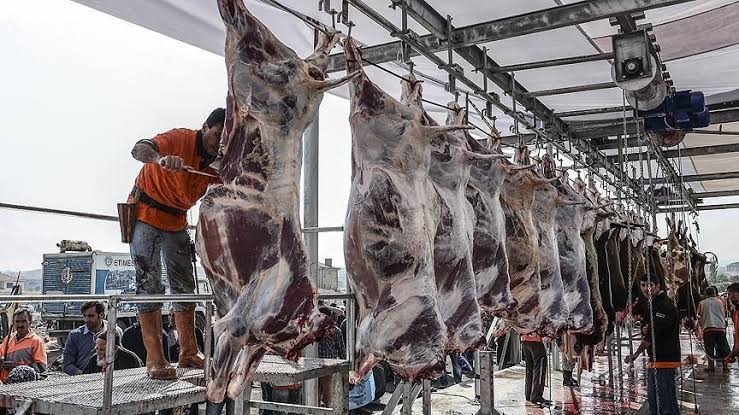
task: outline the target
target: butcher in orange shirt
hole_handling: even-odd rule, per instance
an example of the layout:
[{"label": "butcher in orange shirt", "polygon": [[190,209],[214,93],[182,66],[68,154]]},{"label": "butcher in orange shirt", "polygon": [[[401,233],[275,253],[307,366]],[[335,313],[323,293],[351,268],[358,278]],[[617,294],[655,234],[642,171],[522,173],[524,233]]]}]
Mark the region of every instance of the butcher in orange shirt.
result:
[{"label": "butcher in orange shirt", "polygon": [[724,359],[727,362],[734,362],[738,356],[739,358],[739,283],[732,283],[727,288],[728,300],[733,306],[732,319],[734,327],[734,343],[732,353]]},{"label": "butcher in orange shirt", "polygon": [[[205,193],[209,185],[220,180],[185,170],[192,169],[212,175],[218,175],[210,166],[218,153],[225,117],[225,110],[220,107],[211,113],[200,130],[174,129],[135,143],[131,156],[145,164],[141,169],[129,198],[129,203],[136,203],[136,218],[130,244],[130,249],[136,272],[137,294],[165,294],[161,276],[161,258],[165,261],[170,287],[173,294],[194,293],[195,287],[191,263],[190,237],[187,232],[187,212]],[[161,303],[143,303],[138,305],[138,315],[147,352],[146,364],[148,376],[157,379],[176,379],[176,371],[165,358],[162,349],[162,333]],[[197,347],[194,328],[194,303],[174,303],[176,323],[180,337],[179,366],[203,367],[203,358]]]}]

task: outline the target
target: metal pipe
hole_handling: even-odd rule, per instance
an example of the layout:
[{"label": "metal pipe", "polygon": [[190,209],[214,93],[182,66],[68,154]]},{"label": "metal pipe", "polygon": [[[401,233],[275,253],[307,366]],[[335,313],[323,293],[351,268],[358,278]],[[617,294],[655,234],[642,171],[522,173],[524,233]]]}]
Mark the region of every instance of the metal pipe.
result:
[{"label": "metal pipe", "polygon": [[356,300],[353,295],[351,285],[347,283],[347,292],[350,297],[347,300],[346,310],[347,346],[346,344],[347,355],[350,365],[350,370],[356,370],[356,361],[355,357],[356,349],[356,325],[357,327],[356,318],[357,320],[356,311]]},{"label": "metal pipe", "polygon": [[118,299],[114,297],[109,300],[107,314],[106,351],[105,361],[106,365],[104,377],[102,411],[103,415],[110,415],[112,410],[113,378],[116,344],[115,338],[116,336]]},{"label": "metal pipe", "polygon": [[89,294],[57,294],[53,295],[0,295],[0,302],[20,302],[27,303],[50,302],[81,302],[97,300],[112,301],[131,303],[153,303],[165,301],[179,302],[194,301],[214,301],[214,296],[211,294],[172,294],[160,295],[126,294],[107,295]]},{"label": "metal pipe", "polygon": [[491,68],[492,72],[499,72],[503,73],[512,72],[549,67],[566,65],[605,60],[613,59],[613,52],[609,53],[601,53],[582,56],[578,56],[548,60],[510,65]]},{"label": "metal pipe", "polygon": [[209,302],[205,304],[205,323],[204,344],[204,379],[206,387],[208,386],[210,378],[211,355],[213,339],[212,330],[212,324],[213,304]]},{"label": "metal pipe", "polygon": [[[304,187],[303,198],[303,216],[304,224],[308,227],[318,227],[319,157],[319,117],[317,113],[315,118],[304,134],[303,149],[304,166],[303,171],[303,183]],[[306,233],[304,237],[309,263],[311,279],[315,282],[318,276],[318,233]],[[319,406],[318,387],[317,379],[305,379],[303,387],[305,403],[308,406]],[[313,358],[318,357],[317,345],[315,343],[303,348],[303,356]]]},{"label": "metal pipe", "polygon": [[572,93],[589,91],[613,88],[618,86],[613,82],[603,82],[605,83],[600,83],[567,87],[562,88],[558,88],[546,90],[534,91],[528,92],[523,95],[530,97],[536,97],[558,95]]}]

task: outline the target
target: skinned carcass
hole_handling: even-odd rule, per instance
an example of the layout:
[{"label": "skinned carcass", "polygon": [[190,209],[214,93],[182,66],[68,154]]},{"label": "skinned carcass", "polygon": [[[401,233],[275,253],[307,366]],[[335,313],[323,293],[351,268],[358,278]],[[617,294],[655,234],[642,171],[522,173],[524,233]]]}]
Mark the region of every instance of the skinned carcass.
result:
[{"label": "skinned carcass", "polygon": [[[436,134],[431,139],[431,156],[429,174],[435,193],[438,216],[434,218],[436,225],[433,246],[434,275],[437,288],[437,305],[446,325],[448,338],[446,352],[463,352],[476,349],[485,342],[481,317],[477,297],[476,284],[472,264],[473,215],[469,204],[464,197],[470,173],[470,164],[474,154],[466,150],[466,139],[463,131]],[[422,85],[411,73],[402,83],[402,91],[401,102],[418,109],[423,113],[424,125],[434,126],[438,124],[425,111],[422,106]],[[446,125],[461,125],[465,119],[463,110],[455,103],[451,103]]]},{"label": "skinned carcass", "polygon": [[[534,201],[531,208],[532,217],[538,240],[540,289],[539,298],[541,312],[537,332],[546,337],[555,338],[566,328],[569,309],[564,297],[564,289],[559,261],[559,250],[555,230],[555,214],[563,206],[570,204],[584,203],[567,199],[551,184],[537,189],[534,194]],[[519,158],[519,163],[530,164],[530,158],[527,147],[520,151]],[[550,182],[559,182],[559,177],[550,178]],[[545,174],[541,170],[538,175],[542,180]],[[540,169],[544,161],[539,165]]]},{"label": "skinned carcass", "polygon": [[[600,210],[601,214],[596,217],[597,221],[593,237],[597,255],[599,290],[603,305],[608,321],[607,329],[605,334],[608,335],[613,331],[616,318],[616,311],[612,302],[613,296],[613,281],[617,270],[614,266],[614,256],[618,254],[609,243],[612,239],[614,230],[611,225],[612,219],[616,214],[611,205]],[[591,185],[590,193],[593,199],[597,203],[602,203],[603,201],[598,191]],[[620,272],[620,264],[617,272]]]},{"label": "skinned carcass", "polygon": [[461,128],[457,127],[424,125],[424,114],[421,108],[402,104],[378,88],[363,72],[360,52],[352,39],[346,39],[345,46],[348,70],[361,73],[350,82],[350,122],[352,133],[352,182],[344,235],[344,250],[349,281],[357,296],[359,310],[357,334],[358,370],[353,379],[362,378],[380,360],[386,360],[396,374],[411,381],[432,377],[443,370],[447,337],[445,323],[437,305],[437,291],[433,270],[433,244],[438,214],[438,199],[428,176],[431,154],[430,142],[434,135]]},{"label": "skinned carcass", "polygon": [[[559,267],[563,285],[564,301],[568,308],[567,327],[569,332],[574,334],[591,332],[593,325],[593,311],[590,300],[590,290],[586,273],[585,246],[581,233],[586,200],[569,185],[567,172],[563,171],[561,178],[553,183],[562,198],[579,203],[568,203],[557,209],[554,220],[555,224]],[[548,178],[556,178],[554,160],[546,154],[542,161],[544,176]]]},{"label": "skinned carcass", "polygon": [[[549,180],[540,177],[529,171],[532,165],[519,166],[522,170],[511,171],[505,175],[501,195],[501,204],[505,216],[506,244],[511,282],[511,292],[518,303],[517,314],[512,321],[512,325],[521,334],[529,333],[538,329],[542,311],[540,298],[541,282],[539,273],[540,261],[538,234],[533,221],[531,209],[534,202],[535,192],[547,186],[552,187]],[[524,158],[525,147],[518,147],[516,156],[519,160]]]},{"label": "skinned carcass", "polygon": [[[479,304],[485,317],[495,316],[513,320],[516,316],[517,302],[511,293],[508,257],[505,242],[506,237],[505,218],[501,205],[500,196],[504,180],[510,169],[502,160],[486,159],[479,159],[472,162],[470,179],[466,191],[466,197],[474,212],[474,225],[472,259]],[[471,150],[479,154],[502,154],[484,147],[474,139],[468,135],[468,145]]]},{"label": "skinned carcass", "polygon": [[593,311],[593,325],[592,330],[588,333],[582,333],[577,335],[577,339],[578,347],[586,345],[591,346],[596,344],[602,341],[608,326],[608,318],[604,309],[600,292],[599,276],[598,271],[598,260],[597,253],[594,241],[594,235],[597,222],[605,217],[606,213],[601,213],[597,212],[605,206],[598,205],[596,200],[590,194],[584,181],[578,177],[575,181],[575,190],[583,196],[587,201],[583,218],[583,225],[581,229],[581,236],[585,246],[586,268],[586,273],[590,290],[590,295],[591,307]]},{"label": "skinned carcass", "polygon": [[303,132],[316,116],[323,92],[349,79],[325,80],[328,53],[339,39],[336,35],[322,37],[314,54],[304,61],[280,41],[247,10],[241,0],[219,0],[218,4],[227,32],[225,52],[229,87],[227,109],[218,167],[223,183],[209,188],[202,201],[197,232],[196,246],[213,289],[218,314],[222,317],[214,324],[215,347],[212,365],[213,379],[208,388],[208,399],[219,403],[226,392],[235,399],[248,383],[263,354],[268,351],[290,359],[298,359],[303,347],[330,333],[333,325],[316,307],[316,293],[309,274],[308,260],[302,240],[299,211],[299,196]]}]

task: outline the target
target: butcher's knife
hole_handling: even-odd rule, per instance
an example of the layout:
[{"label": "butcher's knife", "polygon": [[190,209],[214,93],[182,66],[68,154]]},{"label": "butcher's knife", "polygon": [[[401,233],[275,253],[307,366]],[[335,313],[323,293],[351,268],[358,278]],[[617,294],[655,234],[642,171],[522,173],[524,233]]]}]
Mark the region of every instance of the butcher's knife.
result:
[{"label": "butcher's knife", "polygon": [[190,173],[204,176],[213,178],[220,179],[220,177],[212,174],[197,170],[192,167],[188,166],[184,166],[183,169],[184,170]]}]

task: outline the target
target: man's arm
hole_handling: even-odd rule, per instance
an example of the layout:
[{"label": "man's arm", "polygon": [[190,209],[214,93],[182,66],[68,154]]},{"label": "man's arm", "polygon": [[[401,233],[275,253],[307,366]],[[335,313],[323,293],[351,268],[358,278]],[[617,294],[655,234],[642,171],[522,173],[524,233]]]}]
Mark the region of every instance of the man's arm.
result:
[{"label": "man's arm", "polygon": [[45,350],[45,346],[42,340],[37,337],[37,342],[34,348],[33,354],[32,358],[33,362],[31,366],[34,369],[39,373],[45,373],[47,369],[47,355]]},{"label": "man's arm", "polygon": [[643,340],[640,344],[637,349],[633,354],[628,356],[624,359],[625,363],[629,364],[631,363],[638,357],[649,347],[650,343],[645,340]]},{"label": "man's arm", "polygon": [[143,163],[157,163],[160,158],[158,147],[154,141],[146,139],[147,140],[141,140],[136,143],[131,151],[133,158]]},{"label": "man's arm", "polygon": [[77,375],[82,374],[84,368],[79,368],[75,366],[79,352],[78,350],[79,336],[74,332],[69,334],[63,353],[63,371],[69,375]]},{"label": "man's arm", "polygon": [[157,143],[153,140],[141,140],[135,144],[131,152],[133,158],[144,163],[158,163],[165,169],[171,171],[181,171],[185,166],[184,160],[180,157],[175,155],[160,155],[159,149]]}]

